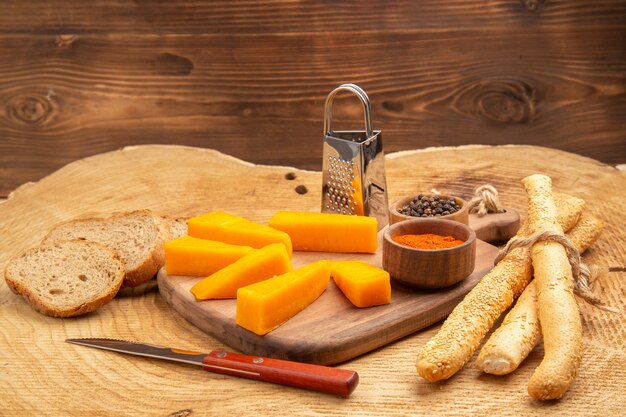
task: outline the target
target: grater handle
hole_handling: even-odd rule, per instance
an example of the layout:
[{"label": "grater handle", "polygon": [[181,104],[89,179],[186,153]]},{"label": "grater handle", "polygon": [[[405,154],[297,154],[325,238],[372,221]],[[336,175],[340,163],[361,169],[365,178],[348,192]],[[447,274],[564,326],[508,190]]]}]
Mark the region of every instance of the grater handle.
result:
[{"label": "grater handle", "polygon": [[342,84],[329,93],[326,99],[325,105],[324,124],[324,134],[327,135],[332,132],[332,109],[333,101],[337,93],[341,91],[349,91],[355,94],[360,100],[363,106],[364,111],[366,134],[368,138],[373,136],[373,131],[371,117],[371,106],[369,98],[363,89],[354,84]]}]

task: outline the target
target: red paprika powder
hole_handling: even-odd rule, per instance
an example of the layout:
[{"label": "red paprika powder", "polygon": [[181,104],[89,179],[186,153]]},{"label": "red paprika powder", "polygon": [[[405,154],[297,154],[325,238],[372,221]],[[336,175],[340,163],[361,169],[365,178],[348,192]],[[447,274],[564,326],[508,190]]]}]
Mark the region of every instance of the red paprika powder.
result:
[{"label": "red paprika powder", "polygon": [[442,236],[434,234],[407,234],[405,235],[400,235],[393,238],[397,243],[414,248],[431,250],[455,247],[465,242],[461,240],[456,239],[452,236]]}]

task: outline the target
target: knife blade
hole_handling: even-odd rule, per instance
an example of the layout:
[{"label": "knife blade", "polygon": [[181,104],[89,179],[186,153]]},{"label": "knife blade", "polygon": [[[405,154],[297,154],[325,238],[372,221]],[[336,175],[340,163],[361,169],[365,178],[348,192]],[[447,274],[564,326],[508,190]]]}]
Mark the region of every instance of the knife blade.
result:
[{"label": "knife blade", "polygon": [[206,371],[285,385],[343,396],[347,396],[352,393],[358,384],[359,377],[356,372],[339,368],[282,360],[223,351],[211,351],[209,354],[143,343],[122,340],[103,338],[75,338],[64,340],[69,343],[134,355],[173,361],[200,366]]}]

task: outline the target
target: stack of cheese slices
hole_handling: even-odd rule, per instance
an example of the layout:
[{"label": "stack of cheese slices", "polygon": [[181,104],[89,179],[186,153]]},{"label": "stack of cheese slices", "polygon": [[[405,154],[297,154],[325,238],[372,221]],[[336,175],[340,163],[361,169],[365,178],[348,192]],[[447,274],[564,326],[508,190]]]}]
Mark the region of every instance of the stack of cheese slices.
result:
[{"label": "stack of cheese slices", "polygon": [[294,269],[291,261],[292,251],[359,253],[376,253],[378,245],[378,231],[376,218],[371,217],[309,212],[296,212],[278,211],[270,220],[268,225],[259,224],[238,216],[218,211],[194,217],[188,220],[188,235],[165,243],[165,271],[170,275],[205,277],[190,288],[197,301],[220,299],[236,299],[236,324],[259,335],[264,335],[277,328],[314,302],[327,288],[331,279],[355,307],[364,308],[391,303],[390,273],[361,261],[332,261],[322,260]]}]

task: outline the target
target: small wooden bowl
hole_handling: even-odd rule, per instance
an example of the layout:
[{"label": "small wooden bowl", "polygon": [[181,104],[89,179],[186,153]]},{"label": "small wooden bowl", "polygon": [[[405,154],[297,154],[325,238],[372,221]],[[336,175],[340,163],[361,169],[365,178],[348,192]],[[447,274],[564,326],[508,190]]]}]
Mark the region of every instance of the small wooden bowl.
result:
[{"label": "small wooden bowl", "polygon": [[408,196],[397,200],[390,205],[389,212],[390,225],[402,221],[416,219],[443,219],[456,221],[468,225],[469,223],[468,206],[466,201],[456,196],[451,196],[461,207],[460,211],[444,216],[422,217],[417,217],[401,214],[399,210],[400,209],[412,201],[418,194]]},{"label": "small wooden bowl", "polygon": [[[470,275],[474,271],[476,252],[476,236],[474,231],[468,226],[458,222],[436,218],[413,218],[415,219],[399,222],[389,226],[383,236],[383,268],[390,273],[391,277],[401,283],[415,288],[428,289],[443,288],[456,284]],[[400,235],[411,234],[430,234],[446,236],[452,236],[457,239],[465,241],[461,245],[451,248],[428,250],[412,248],[395,242],[393,238]]]}]

